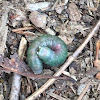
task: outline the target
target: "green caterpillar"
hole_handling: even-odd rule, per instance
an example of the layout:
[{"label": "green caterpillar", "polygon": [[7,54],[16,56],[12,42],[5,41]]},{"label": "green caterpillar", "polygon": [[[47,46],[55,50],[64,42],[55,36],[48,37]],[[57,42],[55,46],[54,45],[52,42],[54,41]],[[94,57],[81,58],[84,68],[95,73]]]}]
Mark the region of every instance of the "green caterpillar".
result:
[{"label": "green caterpillar", "polygon": [[44,63],[50,66],[59,66],[64,63],[67,57],[67,53],[68,53],[67,49],[67,45],[65,44],[63,40],[62,41],[59,37],[52,35],[48,34],[44,34],[46,35],[41,35],[43,36],[39,37],[32,42],[28,49],[27,54],[28,64],[29,66],[35,74],[40,74],[42,72],[43,68],[43,63]]}]

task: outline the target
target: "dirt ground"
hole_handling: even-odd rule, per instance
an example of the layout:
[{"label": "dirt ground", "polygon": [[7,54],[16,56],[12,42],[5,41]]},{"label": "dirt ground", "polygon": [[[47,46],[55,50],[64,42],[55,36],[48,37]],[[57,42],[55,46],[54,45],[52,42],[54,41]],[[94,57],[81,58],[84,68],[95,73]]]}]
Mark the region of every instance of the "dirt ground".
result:
[{"label": "dirt ground", "polygon": [[[11,55],[18,54],[22,60],[22,62],[16,58],[16,63],[20,65],[20,64],[25,63],[28,67],[27,58],[27,50],[31,42],[38,37],[42,36],[44,34],[48,34],[55,35],[62,39],[67,45],[68,49],[68,56],[72,55],[78,47],[82,44],[84,40],[91,31],[95,26],[96,24],[100,19],[100,0],[0,0],[0,53],[3,57],[7,59],[7,58],[12,59],[8,61],[13,62],[14,56],[11,57]],[[61,76],[64,77],[68,77],[68,78],[68,80],[62,79],[58,79],[48,88],[40,95],[35,99],[38,100],[78,100],[78,97],[80,96],[82,92],[90,81],[91,81],[87,91],[84,95],[82,99],[79,99],[80,100],[100,100],[100,72],[99,74],[100,68],[95,68],[94,62],[96,58],[96,44],[98,39],[99,41],[100,37],[100,29],[97,34],[94,35],[78,56],[70,65]],[[15,100],[24,100],[41,87],[48,79],[40,78],[42,79],[35,78],[33,79],[21,74],[22,69],[18,72],[23,76],[20,79],[20,84],[21,84],[19,93],[18,94],[18,99]],[[0,100],[14,100],[10,98],[12,85],[13,85],[13,76],[15,71],[12,71],[10,67],[10,62],[5,62],[6,60],[4,60],[4,65],[9,66],[10,70],[11,71],[7,70],[0,71]],[[61,66],[57,67],[52,67],[48,66],[43,69],[43,71],[40,75],[48,76],[53,76],[53,74],[57,72]],[[25,44],[24,50],[21,54],[22,56],[19,55],[19,46],[21,43],[22,37],[24,38],[26,42],[23,41],[22,44]],[[4,68],[3,67],[1,63],[1,57],[0,59],[0,68]],[[69,78],[68,76],[70,74]]]}]

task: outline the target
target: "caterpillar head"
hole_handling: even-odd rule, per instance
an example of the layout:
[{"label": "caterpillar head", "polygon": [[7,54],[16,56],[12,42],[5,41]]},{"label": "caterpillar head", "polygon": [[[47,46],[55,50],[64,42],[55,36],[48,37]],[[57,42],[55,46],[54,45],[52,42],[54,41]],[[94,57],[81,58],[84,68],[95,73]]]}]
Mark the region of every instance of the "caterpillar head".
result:
[{"label": "caterpillar head", "polygon": [[39,47],[39,52],[38,50],[37,55],[40,56],[38,57],[44,61],[46,60],[50,60],[53,54],[54,54],[54,50],[53,52],[50,48],[46,47]]}]

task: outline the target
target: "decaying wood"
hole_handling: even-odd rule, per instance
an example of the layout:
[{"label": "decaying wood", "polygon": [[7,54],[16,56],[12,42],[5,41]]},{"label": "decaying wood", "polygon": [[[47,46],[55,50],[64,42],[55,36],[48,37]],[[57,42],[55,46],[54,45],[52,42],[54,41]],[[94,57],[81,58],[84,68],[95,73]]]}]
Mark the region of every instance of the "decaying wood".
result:
[{"label": "decaying wood", "polygon": [[[60,76],[63,72],[72,62],[80,53],[84,48],[86,45],[90,40],[93,36],[95,34],[98,32],[100,25],[100,20],[99,20],[95,27],[93,29],[88,35],[84,41],[74,53],[73,55],[68,58],[68,59],[61,67],[54,75],[55,76]],[[56,79],[49,79],[46,83],[35,92],[30,96],[24,100],[33,100],[37,98],[42,92],[43,94],[43,90],[44,92],[49,86],[53,84]]]},{"label": "decaying wood", "polygon": [[25,27],[21,28],[13,29],[12,32],[15,32],[19,34],[25,35],[29,35],[34,36],[35,34],[31,32],[25,31],[23,30],[27,30],[34,29],[34,27]]},{"label": "decaying wood", "polygon": [[[16,73],[14,73],[12,81],[12,85],[11,89],[10,98],[9,100],[19,100],[19,96],[21,83],[21,75],[20,75]],[[26,39],[23,37],[22,38],[20,42],[18,53],[18,54],[20,58],[21,59],[25,58],[24,57],[25,52],[27,43]]]}]

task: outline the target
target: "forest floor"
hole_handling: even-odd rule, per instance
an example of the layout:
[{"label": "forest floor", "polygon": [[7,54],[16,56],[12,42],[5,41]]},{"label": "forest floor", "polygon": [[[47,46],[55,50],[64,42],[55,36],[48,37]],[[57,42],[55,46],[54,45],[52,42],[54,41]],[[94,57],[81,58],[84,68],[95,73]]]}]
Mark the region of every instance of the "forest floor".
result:
[{"label": "forest floor", "polygon": [[[50,78],[59,70],[61,66],[57,67],[49,68],[44,68],[42,73],[40,74],[39,78],[33,77],[35,78],[31,78],[30,79],[29,74],[33,75],[34,73],[30,72],[29,73],[27,69],[28,74],[24,72],[23,73],[23,68],[24,68],[28,66],[27,59],[27,50],[31,42],[38,37],[43,35],[44,34],[49,34],[58,36],[60,38],[67,44],[68,48],[68,57],[74,53],[77,48],[81,45],[87,36],[92,30],[100,19],[100,0],[0,0],[0,55],[1,53],[0,60],[0,96],[1,100],[13,100],[12,95],[14,96],[11,91],[13,87],[14,83],[13,84],[14,79],[13,79],[15,72],[23,76],[22,77],[20,76],[19,81],[18,81],[15,76],[15,81],[18,82],[19,88],[18,94],[14,94],[19,96],[16,100],[24,100],[27,98],[40,88],[48,79],[48,77]],[[95,58],[100,58],[98,53],[98,56],[97,53],[99,49],[100,42],[99,41],[96,48],[96,42],[100,39],[100,29],[99,32],[92,37],[88,43],[77,57],[69,66],[64,72],[66,72],[61,75],[63,77],[68,77],[68,79],[58,79],[44,91],[39,95],[37,96],[36,100],[100,100],[100,68],[94,63],[95,59],[98,60],[97,62],[99,64],[99,60]],[[15,65],[22,66],[24,67],[18,69],[12,70],[12,66],[14,66]],[[78,99],[78,98],[81,94],[84,89],[86,91],[84,95],[83,94],[82,99]],[[89,83],[89,85],[87,90],[84,88],[88,85]],[[33,17],[32,15],[30,16],[31,12],[33,12]],[[19,60],[18,56],[19,54],[19,56],[21,60]],[[26,99],[29,100],[33,100],[31,99]],[[44,75],[45,79],[43,77]]]}]

